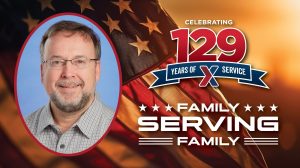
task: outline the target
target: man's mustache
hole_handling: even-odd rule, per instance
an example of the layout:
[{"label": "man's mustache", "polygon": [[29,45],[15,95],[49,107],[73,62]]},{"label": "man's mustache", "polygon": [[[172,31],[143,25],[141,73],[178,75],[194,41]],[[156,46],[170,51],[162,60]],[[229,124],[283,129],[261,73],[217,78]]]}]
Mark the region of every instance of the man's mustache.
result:
[{"label": "man's mustache", "polygon": [[80,86],[82,86],[80,87],[84,86],[84,82],[81,80],[75,80],[65,79],[61,79],[63,80],[58,80],[55,85],[61,87],[65,87],[70,88]]}]

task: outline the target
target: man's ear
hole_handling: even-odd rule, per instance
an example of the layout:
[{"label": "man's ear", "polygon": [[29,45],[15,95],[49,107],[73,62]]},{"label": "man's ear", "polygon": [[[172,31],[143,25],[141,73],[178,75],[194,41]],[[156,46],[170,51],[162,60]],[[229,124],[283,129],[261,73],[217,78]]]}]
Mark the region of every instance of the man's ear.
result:
[{"label": "man's ear", "polygon": [[100,61],[97,61],[96,66],[96,74],[95,72],[96,77],[96,81],[98,81],[100,78],[100,69],[101,71]]}]

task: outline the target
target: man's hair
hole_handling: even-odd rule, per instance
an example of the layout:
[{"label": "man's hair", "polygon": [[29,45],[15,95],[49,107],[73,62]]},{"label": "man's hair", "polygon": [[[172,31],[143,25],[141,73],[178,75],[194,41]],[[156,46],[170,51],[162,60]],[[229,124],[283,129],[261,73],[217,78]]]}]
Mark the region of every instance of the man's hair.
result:
[{"label": "man's hair", "polygon": [[64,31],[69,32],[71,32],[71,36],[75,33],[79,33],[86,38],[90,37],[91,38],[94,45],[96,56],[97,59],[100,59],[101,55],[101,52],[100,41],[98,37],[92,29],[80,23],[79,23],[72,21],[61,21],[52,25],[45,33],[42,38],[42,40],[40,44],[40,47],[41,61],[43,61],[44,49],[47,39],[55,35],[56,33]]}]

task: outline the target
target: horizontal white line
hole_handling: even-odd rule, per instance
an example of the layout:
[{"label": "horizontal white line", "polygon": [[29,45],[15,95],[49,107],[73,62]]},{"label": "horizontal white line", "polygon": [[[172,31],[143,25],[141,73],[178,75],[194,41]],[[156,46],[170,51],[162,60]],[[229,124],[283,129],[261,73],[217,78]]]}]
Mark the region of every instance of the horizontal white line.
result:
[{"label": "horizontal white line", "polygon": [[278,145],[278,143],[244,143],[244,145]]},{"label": "horizontal white line", "polygon": [[172,140],[174,138],[138,138],[141,139],[171,139]]},{"label": "horizontal white line", "polygon": [[173,140],[139,140],[139,142],[173,142]]},{"label": "horizontal white line", "polygon": [[139,145],[173,145],[173,143],[139,143]]},{"label": "horizontal white line", "polygon": [[278,140],[244,140],[244,142],[278,142]]},{"label": "horizontal white line", "polygon": [[243,138],[246,139],[279,139],[277,138]]}]

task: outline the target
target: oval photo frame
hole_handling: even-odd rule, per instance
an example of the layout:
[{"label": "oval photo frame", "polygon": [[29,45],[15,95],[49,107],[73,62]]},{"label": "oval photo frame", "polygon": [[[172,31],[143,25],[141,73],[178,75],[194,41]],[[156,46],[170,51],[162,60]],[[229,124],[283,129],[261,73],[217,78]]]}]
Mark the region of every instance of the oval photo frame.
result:
[{"label": "oval photo frame", "polygon": [[[69,156],[80,155],[90,150],[98,144],[105,136],[108,132],[116,116],[121,92],[122,79],[121,78],[121,70],[117,54],[113,44],[103,29],[96,23],[88,17],[75,13],[62,13],[53,15],[42,22],[32,31],[25,41],[19,54],[15,72],[15,99],[17,103],[19,113],[24,124],[29,134],[42,146],[49,151],[58,155]],[[73,21],[84,25],[92,29],[98,37],[100,41],[101,50],[100,67],[100,78],[96,86],[96,97],[114,113],[107,129],[101,136],[97,142],[84,150],[73,153],[62,153],[52,150],[47,147],[35,137],[26,124],[25,119],[27,117],[38,109],[44,106],[48,103],[49,105],[49,97],[41,81],[41,71],[40,48],[40,43],[43,35],[52,25],[61,21]]]}]

